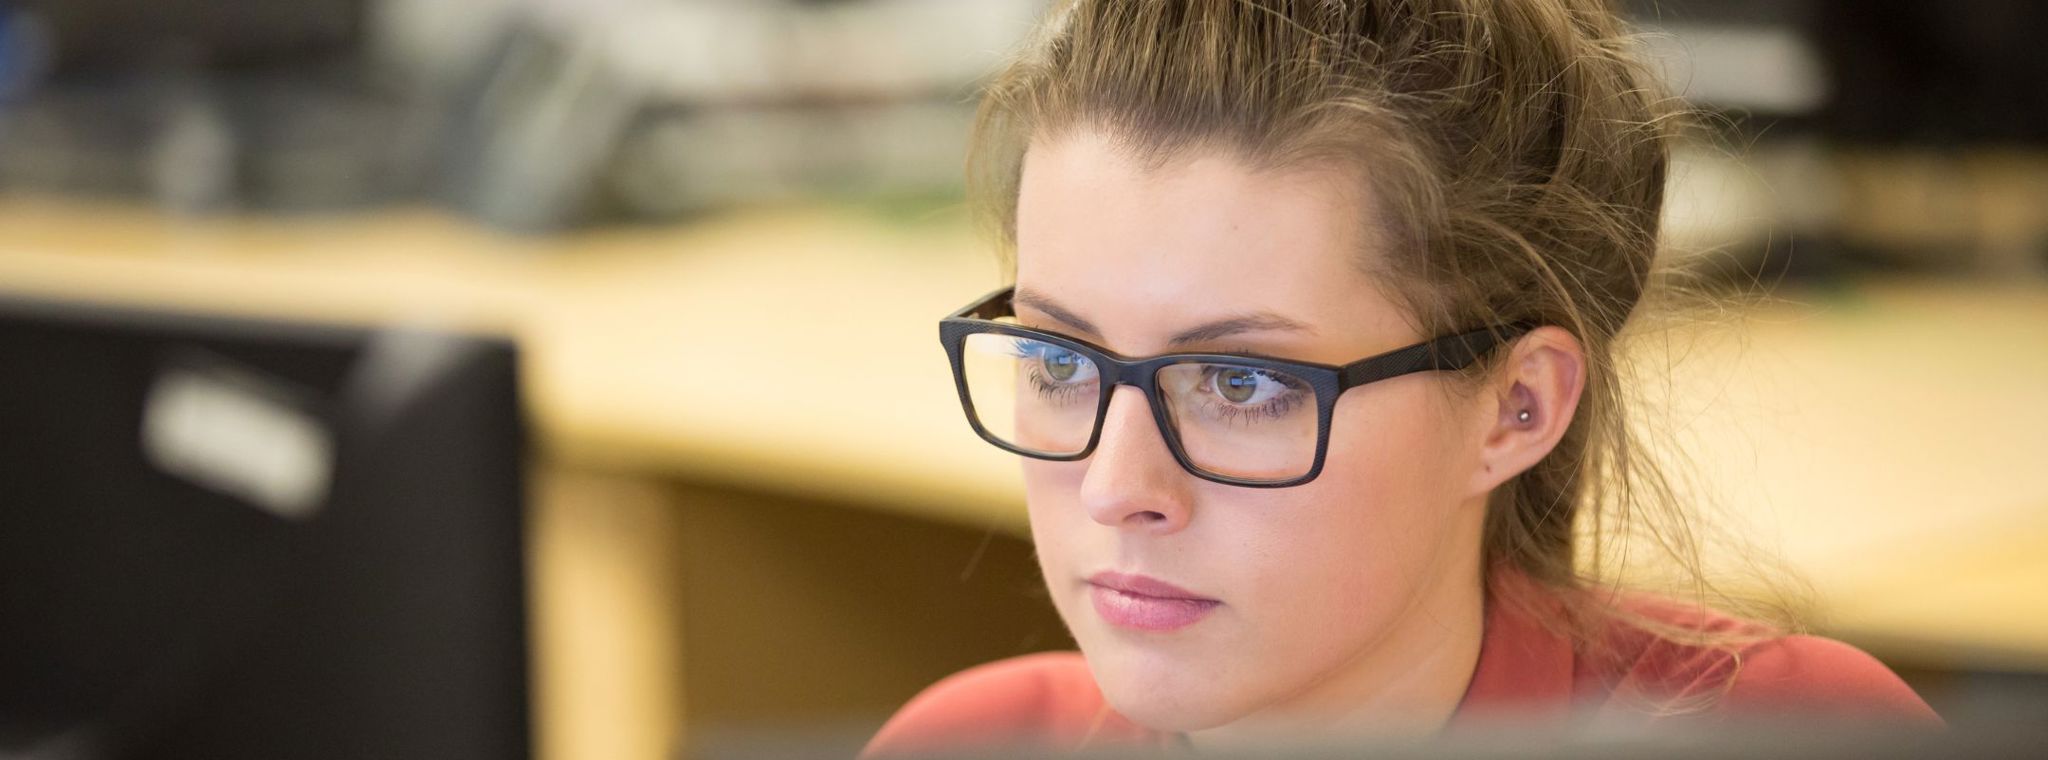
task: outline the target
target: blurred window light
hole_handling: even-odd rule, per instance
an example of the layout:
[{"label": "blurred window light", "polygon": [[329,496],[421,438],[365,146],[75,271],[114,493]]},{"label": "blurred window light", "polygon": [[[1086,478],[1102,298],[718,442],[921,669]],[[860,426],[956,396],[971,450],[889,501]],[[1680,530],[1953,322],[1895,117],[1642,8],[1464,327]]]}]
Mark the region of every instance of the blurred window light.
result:
[{"label": "blurred window light", "polygon": [[1827,76],[1819,56],[1810,41],[1793,29],[1775,26],[1669,23],[1645,27],[1644,43],[1671,90],[1697,104],[1717,108],[1754,110],[1780,114],[1810,113],[1822,107],[1828,96]]},{"label": "blurred window light", "polygon": [[653,99],[695,101],[782,99],[805,96],[850,97],[959,92],[998,66],[1004,53],[1028,31],[1042,4],[1029,0],[874,0],[856,3],[729,3],[673,2],[621,4],[609,13],[577,15],[573,21],[600,42],[611,66],[625,79],[640,83]]}]

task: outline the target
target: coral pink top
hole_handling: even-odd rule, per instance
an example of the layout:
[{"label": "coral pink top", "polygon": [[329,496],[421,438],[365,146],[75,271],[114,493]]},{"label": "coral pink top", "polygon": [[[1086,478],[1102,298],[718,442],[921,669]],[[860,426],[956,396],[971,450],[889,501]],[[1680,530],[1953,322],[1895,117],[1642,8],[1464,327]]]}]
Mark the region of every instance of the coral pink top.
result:
[{"label": "coral pink top", "polygon": [[[1696,647],[1662,640],[1618,621],[1607,626],[1605,656],[1584,655],[1568,638],[1544,627],[1529,609],[1552,609],[1528,582],[1511,577],[1497,585],[1498,593],[1519,593],[1534,606],[1489,602],[1480,654],[1468,688],[1451,721],[1454,726],[1489,717],[1565,717],[1574,710],[1649,717],[1661,707],[1708,700],[1705,715],[1809,713],[1875,718],[1937,726],[1942,722],[1924,701],[1884,665],[1858,649],[1830,639],[1799,635],[1764,639],[1736,650]],[[1106,746],[1174,746],[1181,736],[1142,728],[1109,708],[1078,652],[1031,654],[976,667],[942,680],[911,700],[871,739],[864,756],[871,757],[984,747],[1027,745],[1081,749]],[[1708,631],[1735,631],[1746,623],[1653,598],[1632,603],[1631,608],[1658,620]]]}]

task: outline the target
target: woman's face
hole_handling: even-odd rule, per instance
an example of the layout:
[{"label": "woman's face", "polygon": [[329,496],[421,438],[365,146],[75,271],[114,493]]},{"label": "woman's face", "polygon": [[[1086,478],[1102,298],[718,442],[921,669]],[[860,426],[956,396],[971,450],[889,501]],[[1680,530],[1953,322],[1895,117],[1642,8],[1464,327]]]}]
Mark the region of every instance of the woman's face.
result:
[{"label": "woman's face", "polygon": [[[1317,479],[1294,488],[1254,489],[1207,482],[1184,471],[1167,450],[1143,395],[1128,386],[1115,389],[1097,449],[1082,462],[1023,461],[1029,516],[1047,586],[1113,708],[1156,730],[1196,730],[1281,714],[1340,713],[1364,695],[1477,646],[1479,543],[1485,493],[1473,491],[1477,452],[1487,421],[1437,373],[1418,373],[1352,389],[1335,406],[1325,468]],[[1179,351],[1236,351],[1331,364],[1345,363],[1423,340],[1360,264],[1381,254],[1362,175],[1336,169],[1272,171],[1249,168],[1228,152],[1193,150],[1154,169],[1135,163],[1101,134],[1084,130],[1033,145],[1025,160],[1017,216],[1019,320],[1027,325],[1068,334],[1132,357]],[[1195,344],[1169,343],[1176,335],[1228,320],[1237,329],[1215,330]],[[1188,593],[1145,588],[1134,576],[1169,584]]]}]

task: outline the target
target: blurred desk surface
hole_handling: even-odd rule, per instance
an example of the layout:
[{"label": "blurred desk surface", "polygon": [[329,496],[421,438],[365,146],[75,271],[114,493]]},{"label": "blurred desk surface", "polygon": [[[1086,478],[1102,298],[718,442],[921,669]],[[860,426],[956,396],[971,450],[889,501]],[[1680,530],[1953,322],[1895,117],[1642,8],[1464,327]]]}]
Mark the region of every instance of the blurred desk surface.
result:
[{"label": "blurred desk surface", "polygon": [[481,330],[514,334],[523,346],[530,410],[546,453],[582,465],[657,469],[688,478],[829,497],[942,519],[1022,529],[1014,461],[981,443],[961,420],[936,328],[937,319],[997,284],[999,271],[958,218],[891,220],[855,211],[807,210],[733,216],[682,227],[604,230],[554,238],[524,238],[485,229],[437,211],[398,211],[351,217],[176,220],[130,207],[0,200],[0,290],[248,315]]},{"label": "blurred desk surface", "polygon": [[[434,211],[388,211],[346,218],[175,220],[131,207],[0,199],[0,290],[216,312],[367,323],[409,323],[508,332],[523,342],[532,414],[545,452],[581,467],[642,470],[755,490],[813,496],[979,527],[1025,532],[1015,461],[974,438],[961,416],[935,330],[937,318],[998,284],[999,270],[958,213],[893,220],[877,213],[816,209],[746,212],[679,226],[613,229],[542,239],[498,234]],[[1656,434],[1763,550],[1779,552],[1819,590],[1828,631],[1929,662],[1987,660],[2048,667],[2048,283],[1914,281],[1861,283],[1823,292],[1792,291],[1732,316],[1732,329],[1692,326],[1652,337],[1678,361],[1650,360],[1649,388],[1669,407],[1650,418]]]}]

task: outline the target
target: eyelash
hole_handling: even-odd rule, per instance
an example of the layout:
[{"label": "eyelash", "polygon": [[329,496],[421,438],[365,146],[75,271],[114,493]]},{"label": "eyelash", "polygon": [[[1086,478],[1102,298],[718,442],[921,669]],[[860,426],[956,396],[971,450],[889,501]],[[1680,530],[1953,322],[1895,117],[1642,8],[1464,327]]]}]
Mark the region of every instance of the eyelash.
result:
[{"label": "eyelash", "polygon": [[1020,358],[1034,360],[1028,365],[1027,378],[1039,393],[1061,400],[1071,400],[1072,395],[1079,394],[1084,386],[1067,383],[1053,382],[1042,374],[1043,366],[1043,350],[1038,342],[1021,338],[1012,341],[1012,353]]},{"label": "eyelash", "polygon": [[1051,396],[1063,400],[1071,400],[1072,396],[1080,394],[1085,386],[1074,384],[1052,382],[1041,373],[1042,365],[1031,365],[1027,372],[1027,376],[1033,387],[1043,395]]},{"label": "eyelash", "polygon": [[[1290,387],[1286,392],[1256,407],[1249,408],[1209,401],[1204,402],[1204,413],[1221,419],[1228,424],[1242,418],[1248,418],[1254,415],[1271,419],[1278,419],[1294,411],[1303,403],[1305,395],[1300,387]],[[1205,375],[1205,382],[1213,382],[1213,368],[1211,374]]]}]

